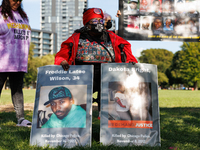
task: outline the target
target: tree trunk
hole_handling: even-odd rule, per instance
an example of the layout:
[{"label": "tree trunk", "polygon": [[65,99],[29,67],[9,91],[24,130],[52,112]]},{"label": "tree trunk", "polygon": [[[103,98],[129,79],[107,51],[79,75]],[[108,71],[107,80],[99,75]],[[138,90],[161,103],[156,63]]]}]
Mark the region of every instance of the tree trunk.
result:
[{"label": "tree trunk", "polygon": [[194,84],[194,90],[198,90],[197,81],[195,81]]}]

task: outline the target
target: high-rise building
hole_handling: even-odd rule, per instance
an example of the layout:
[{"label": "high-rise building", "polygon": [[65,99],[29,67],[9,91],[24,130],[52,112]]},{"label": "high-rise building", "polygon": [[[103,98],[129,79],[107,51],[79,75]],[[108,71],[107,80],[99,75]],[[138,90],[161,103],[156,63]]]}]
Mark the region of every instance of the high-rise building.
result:
[{"label": "high-rise building", "polygon": [[59,52],[61,43],[67,39],[67,38],[73,34],[74,30],[79,29],[82,25],[83,27],[82,20],[83,12],[84,8],[87,8],[87,0],[41,0],[41,16],[40,20],[41,26],[41,30],[45,30],[57,33],[57,52],[58,50]]},{"label": "high-rise building", "polygon": [[57,34],[49,31],[46,31],[33,29],[31,31],[31,42],[35,45],[33,50],[34,54],[34,57],[39,57],[49,54],[53,54],[57,52]]}]

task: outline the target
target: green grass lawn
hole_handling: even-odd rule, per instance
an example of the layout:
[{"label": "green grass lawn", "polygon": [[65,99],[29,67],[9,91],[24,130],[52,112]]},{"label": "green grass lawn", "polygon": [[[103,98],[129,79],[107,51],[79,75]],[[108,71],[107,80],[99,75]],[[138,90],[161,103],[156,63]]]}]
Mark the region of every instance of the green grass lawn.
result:
[{"label": "green grass lawn", "polygon": [[[34,103],[35,99],[35,91],[37,90],[33,89],[31,90],[27,89],[25,89],[23,90],[24,96],[24,103]],[[2,92],[0,100],[0,105],[11,104],[12,104],[11,95],[11,91],[9,90],[2,90]]]},{"label": "green grass lawn", "polygon": [[183,90],[159,90],[158,97],[159,95],[159,104],[160,108],[170,107],[200,107],[200,91]]},{"label": "green grass lawn", "polygon": [[[166,150],[172,148],[179,150],[200,150],[200,91],[188,91],[178,90],[174,91],[168,90],[159,90],[160,119],[161,143],[161,147],[151,147],[131,146],[121,147],[112,145],[110,146],[104,146],[99,143],[99,138],[100,122],[97,118],[98,114],[97,110],[93,112],[92,137],[92,148],[86,147],[76,147],[72,149],[77,150],[84,149],[99,150],[136,150],[150,150],[148,149],[157,150]],[[0,112],[0,128],[1,126],[0,135],[0,149],[19,150],[26,150],[33,149],[31,150],[39,149],[52,149],[48,147],[38,147],[29,145],[30,134],[31,128],[20,128],[15,126],[16,124],[15,112],[10,112],[8,113],[4,112]],[[35,95],[35,90],[24,90],[25,103],[34,103]],[[10,95],[10,91],[5,90],[7,91],[3,91],[2,96],[0,100],[0,105],[7,104],[11,103]],[[31,111],[25,111],[26,118],[31,121],[33,112]],[[66,149],[62,147],[58,147],[54,149]]]}]

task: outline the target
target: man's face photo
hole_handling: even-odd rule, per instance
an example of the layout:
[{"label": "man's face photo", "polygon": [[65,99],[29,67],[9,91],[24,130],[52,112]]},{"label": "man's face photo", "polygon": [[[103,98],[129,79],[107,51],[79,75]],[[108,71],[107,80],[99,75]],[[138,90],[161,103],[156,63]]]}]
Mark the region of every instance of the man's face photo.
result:
[{"label": "man's face photo", "polygon": [[67,85],[67,87],[62,85],[58,85],[54,86],[42,86],[40,90],[40,95],[38,113],[38,120],[37,127],[40,128],[77,128],[85,128],[86,126],[86,122],[87,90],[87,86],[85,85]]},{"label": "man's face photo", "polygon": [[54,100],[50,103],[51,107],[51,108],[53,112],[57,117],[57,118],[62,120],[66,115],[67,117],[67,115],[71,109],[72,105],[72,101],[71,98],[67,97],[68,98],[63,98]]}]

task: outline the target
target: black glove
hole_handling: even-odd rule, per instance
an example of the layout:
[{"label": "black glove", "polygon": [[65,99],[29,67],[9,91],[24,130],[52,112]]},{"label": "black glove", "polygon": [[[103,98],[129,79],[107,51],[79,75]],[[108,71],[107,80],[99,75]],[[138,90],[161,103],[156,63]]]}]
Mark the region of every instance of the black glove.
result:
[{"label": "black glove", "polygon": [[137,63],[135,62],[130,62],[132,61],[128,62],[133,64],[131,65],[135,65]]},{"label": "black glove", "polygon": [[66,72],[70,67],[67,61],[65,60],[61,62],[60,65],[62,65],[63,68]]},{"label": "black glove", "polygon": [[110,29],[112,27],[112,23],[109,19],[106,26],[106,29]]}]

